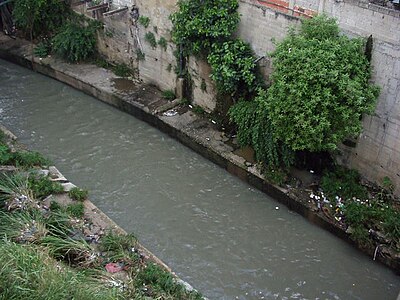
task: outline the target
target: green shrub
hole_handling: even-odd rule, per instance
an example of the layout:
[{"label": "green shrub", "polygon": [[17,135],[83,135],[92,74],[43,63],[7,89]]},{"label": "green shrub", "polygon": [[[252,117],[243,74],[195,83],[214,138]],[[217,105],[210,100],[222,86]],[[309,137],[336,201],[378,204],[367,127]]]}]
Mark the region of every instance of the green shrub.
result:
[{"label": "green shrub", "polygon": [[338,144],[348,137],[358,135],[361,129],[361,118],[363,114],[372,112],[379,92],[378,87],[370,84],[370,65],[364,54],[364,42],[360,39],[350,39],[344,35],[340,35],[338,26],[335,20],[322,15],[304,21],[299,34],[292,32],[278,45],[272,55],[274,69],[271,76],[272,84],[268,91],[268,99],[267,104],[269,112],[268,116],[274,129],[275,136],[294,150],[329,151],[336,149]]},{"label": "green shrub", "polygon": [[140,24],[146,28],[148,27],[150,22],[150,18],[146,16],[140,16],[138,20],[139,24]]},{"label": "green shrub", "polygon": [[73,21],[69,21],[63,26],[59,32],[53,39],[53,48],[55,53],[61,57],[71,62],[76,62],[85,60],[91,57],[95,53],[96,47],[96,37],[95,33],[97,29],[97,25],[92,25],[84,26],[79,22]]},{"label": "green shrub", "polygon": [[175,99],[176,97],[174,91],[170,90],[166,90],[162,92],[162,97],[167,100],[171,100],[170,101]]},{"label": "green shrub", "polygon": [[150,45],[154,50],[157,46],[157,42],[155,36],[153,32],[147,32],[145,35],[145,39]]},{"label": "green shrub", "polygon": [[77,187],[75,187],[71,189],[68,194],[71,199],[78,201],[82,201],[86,200],[88,196],[88,192],[87,190],[83,190]]}]

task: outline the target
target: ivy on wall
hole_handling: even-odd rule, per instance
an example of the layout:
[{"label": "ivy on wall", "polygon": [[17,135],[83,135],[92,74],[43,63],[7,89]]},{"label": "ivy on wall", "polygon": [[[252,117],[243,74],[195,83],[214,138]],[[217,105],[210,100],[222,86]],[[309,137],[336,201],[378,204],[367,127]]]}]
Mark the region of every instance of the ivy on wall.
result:
[{"label": "ivy on wall", "polygon": [[224,93],[235,94],[244,90],[248,90],[249,91],[253,89],[256,78],[255,73],[256,64],[249,44],[246,43],[239,39],[228,41],[221,43],[214,43],[208,56],[207,55],[207,60],[211,66],[212,70],[210,77],[215,81],[218,91]]}]

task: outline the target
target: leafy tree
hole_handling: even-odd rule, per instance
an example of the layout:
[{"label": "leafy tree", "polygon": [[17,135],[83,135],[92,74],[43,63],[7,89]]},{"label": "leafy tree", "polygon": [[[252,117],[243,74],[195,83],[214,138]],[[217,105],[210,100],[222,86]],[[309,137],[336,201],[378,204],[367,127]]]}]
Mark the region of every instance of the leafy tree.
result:
[{"label": "leafy tree", "polygon": [[237,11],[238,5],[238,0],[179,0],[178,3],[179,10],[170,16],[174,28],[172,36],[173,40],[177,45],[182,44],[187,52],[187,54],[198,54],[202,51],[208,51],[213,43],[219,41],[229,38],[235,30],[239,21],[239,15]]},{"label": "leafy tree", "polygon": [[255,71],[256,66],[251,48],[249,44],[242,41],[238,39],[221,43],[214,43],[211,48],[211,53],[206,57],[211,66],[212,70],[210,77],[215,81],[219,92],[228,93],[232,94],[238,91],[248,90],[252,90],[256,79]]},{"label": "leafy tree", "polygon": [[277,47],[272,55],[274,71],[271,77],[273,83],[268,91],[268,99],[266,107],[269,113],[268,117],[274,130],[274,136],[294,150],[306,150],[315,151],[334,150],[346,137],[357,135],[361,129],[361,118],[363,114],[372,112],[379,90],[377,86],[369,84],[370,72],[369,63],[363,52],[364,44],[361,39],[350,39],[344,35],[340,35],[338,26],[334,20],[322,15],[305,21],[297,35],[292,29],[289,34]]},{"label": "leafy tree", "polygon": [[13,14],[17,27],[29,34],[31,39],[42,34],[46,34],[53,31],[59,27],[68,15],[69,7],[65,1],[55,0],[14,0]]}]

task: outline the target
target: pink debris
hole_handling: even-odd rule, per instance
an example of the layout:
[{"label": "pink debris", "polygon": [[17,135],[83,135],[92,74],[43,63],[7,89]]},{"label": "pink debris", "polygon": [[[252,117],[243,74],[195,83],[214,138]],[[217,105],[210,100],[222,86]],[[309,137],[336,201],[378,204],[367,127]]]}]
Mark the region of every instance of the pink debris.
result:
[{"label": "pink debris", "polygon": [[123,267],[118,263],[108,263],[108,265],[107,263],[105,267],[107,271],[107,272],[112,273],[116,273],[122,271]]}]

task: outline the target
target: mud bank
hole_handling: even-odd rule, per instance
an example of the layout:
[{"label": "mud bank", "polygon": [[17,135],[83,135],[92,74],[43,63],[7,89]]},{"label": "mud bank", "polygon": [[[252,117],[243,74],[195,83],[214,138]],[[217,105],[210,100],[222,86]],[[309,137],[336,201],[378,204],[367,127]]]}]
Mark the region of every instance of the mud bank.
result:
[{"label": "mud bank", "polygon": [[[5,36],[0,36],[0,57],[12,62],[29,68],[67,84],[140,119],[156,127],[220,166],[239,178],[269,195],[292,210],[300,214],[313,223],[329,231],[339,237],[351,243],[372,258],[376,249],[372,247],[366,248],[352,242],[345,230],[334,223],[307,201],[298,196],[300,191],[293,187],[282,188],[267,182],[252,163],[241,156],[229,138],[224,135],[212,121],[196,114],[188,109],[180,109],[170,110],[174,105],[162,98],[161,92],[155,87],[129,81],[119,78],[110,71],[90,64],[69,64],[50,57],[42,59],[36,58],[31,62],[30,44],[23,40],[12,40]],[[393,253],[388,249],[381,247],[376,259],[400,273],[400,259],[399,254]]]}]

